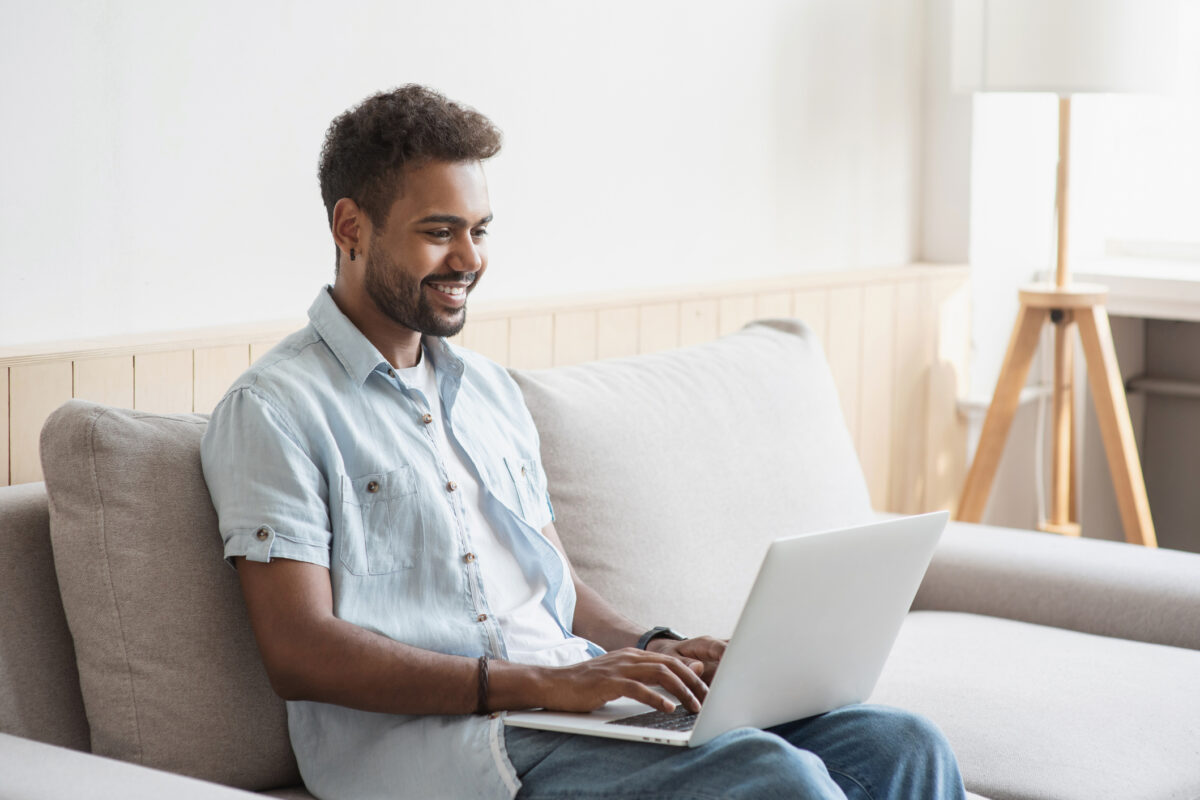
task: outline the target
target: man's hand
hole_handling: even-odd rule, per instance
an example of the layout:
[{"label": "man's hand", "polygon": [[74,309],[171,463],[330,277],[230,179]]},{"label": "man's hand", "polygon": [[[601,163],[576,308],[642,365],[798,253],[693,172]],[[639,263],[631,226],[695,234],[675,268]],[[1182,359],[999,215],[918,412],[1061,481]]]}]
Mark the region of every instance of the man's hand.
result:
[{"label": "man's hand", "polygon": [[701,675],[705,684],[711,684],[713,678],[727,647],[727,641],[709,636],[703,636],[682,640],[676,640],[665,638],[652,639],[647,646],[647,650],[675,657],[684,661],[692,669]]},{"label": "man's hand", "polygon": [[670,655],[631,648],[625,648],[567,667],[538,668],[537,688],[532,696],[527,695],[523,701],[507,697],[509,691],[522,692],[520,672],[528,673],[529,668],[504,662],[492,662],[491,691],[493,708],[538,706],[553,710],[580,712],[592,711],[613,700],[628,697],[665,712],[674,711],[674,704],[653,687],[661,687],[675,697],[690,711],[698,711],[708,689],[700,676],[704,663],[692,659],[684,660]]}]

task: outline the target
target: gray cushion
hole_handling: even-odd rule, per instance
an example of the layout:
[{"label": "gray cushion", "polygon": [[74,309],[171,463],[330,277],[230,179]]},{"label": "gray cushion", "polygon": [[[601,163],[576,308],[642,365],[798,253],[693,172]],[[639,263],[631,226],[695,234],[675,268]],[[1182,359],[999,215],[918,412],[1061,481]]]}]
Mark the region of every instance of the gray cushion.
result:
[{"label": "gray cushion", "polygon": [[782,320],[754,324],[719,340],[673,351],[547,370],[513,371],[541,436],[541,452],[563,543],[581,576],[627,615],[643,624],[670,624],[689,632],[730,633],[769,541],[779,536],[866,521],[872,516],[864,479],[818,339],[799,321]]},{"label": "gray cushion", "polygon": [[995,800],[1092,800],[1109,797],[1124,800],[1192,800],[1200,796],[1200,652],[1068,631],[1026,623],[963,613],[920,611],[909,615],[871,701],[904,707],[926,715],[943,729],[957,753],[968,788]]},{"label": "gray cushion", "polygon": [[60,599],[51,550],[48,508],[44,485],[40,483],[0,488],[0,602],[0,732],[76,749],[88,750],[89,738],[72,643]]},{"label": "gray cushion", "polygon": [[216,518],[200,468],[199,442],[207,421],[203,416],[150,414],[71,401],[50,416],[42,432],[41,454],[50,500],[52,542],[67,620],[74,640],[83,695],[95,753],[244,788],[264,789],[300,782],[288,741],[284,703],[272,693],[255,645],[235,573],[224,563]]},{"label": "gray cushion", "polygon": [[921,609],[961,611],[1008,618],[1102,635],[1200,650],[1200,554],[1136,546],[1122,543],[952,522],[944,535],[913,606]]}]

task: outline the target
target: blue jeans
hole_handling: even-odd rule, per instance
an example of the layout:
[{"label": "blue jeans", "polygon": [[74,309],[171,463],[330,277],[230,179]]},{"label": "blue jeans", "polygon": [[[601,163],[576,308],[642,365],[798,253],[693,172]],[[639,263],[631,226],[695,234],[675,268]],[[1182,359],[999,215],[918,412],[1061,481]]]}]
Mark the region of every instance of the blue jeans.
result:
[{"label": "blue jeans", "polygon": [[923,717],[887,707],[858,705],[762,731],[748,728],[732,730],[695,749],[514,728],[506,728],[507,752],[523,784],[517,798],[540,800],[571,798],[625,798],[641,800],[715,800],[789,798],[855,800],[962,800],[965,791],[955,758],[941,731]]}]

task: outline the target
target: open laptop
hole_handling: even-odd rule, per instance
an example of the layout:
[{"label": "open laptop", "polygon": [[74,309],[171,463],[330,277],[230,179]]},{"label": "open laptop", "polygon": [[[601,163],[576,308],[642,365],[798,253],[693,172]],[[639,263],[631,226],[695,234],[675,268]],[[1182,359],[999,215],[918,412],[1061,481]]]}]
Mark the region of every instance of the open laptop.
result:
[{"label": "open laptop", "polygon": [[948,512],[937,512],[842,529],[781,538],[771,543],[700,713],[691,715],[681,704],[669,715],[626,697],[587,714],[541,710],[505,714],[507,725],[683,746],[698,746],[727,731],[741,727],[766,728],[866,700],[874,688],[947,521]]}]

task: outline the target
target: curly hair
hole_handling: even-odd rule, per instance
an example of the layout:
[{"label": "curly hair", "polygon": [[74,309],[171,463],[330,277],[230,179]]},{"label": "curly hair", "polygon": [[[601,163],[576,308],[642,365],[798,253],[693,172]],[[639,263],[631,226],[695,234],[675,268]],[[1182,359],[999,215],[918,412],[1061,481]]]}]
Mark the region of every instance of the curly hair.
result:
[{"label": "curly hair", "polygon": [[438,92],[416,84],[408,84],[387,92],[377,93],[333,120],[328,129],[321,152],[318,173],[322,196],[331,226],[335,204],[343,197],[352,198],[378,229],[384,226],[391,206],[401,189],[402,173],[407,166],[419,166],[434,160],[456,162],[489,159],[501,149],[501,131],[485,116],[471,108],[451,101]]}]

